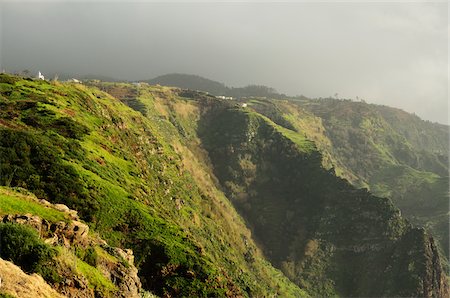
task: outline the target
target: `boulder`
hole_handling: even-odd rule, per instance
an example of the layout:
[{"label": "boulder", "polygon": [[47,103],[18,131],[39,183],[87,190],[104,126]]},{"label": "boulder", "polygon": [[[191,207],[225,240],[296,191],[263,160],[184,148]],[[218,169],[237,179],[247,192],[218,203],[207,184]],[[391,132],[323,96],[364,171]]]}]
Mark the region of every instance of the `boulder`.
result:
[{"label": "boulder", "polygon": [[66,205],[62,204],[54,204],[53,207],[57,210],[61,211],[62,212],[68,213],[70,210]]},{"label": "boulder", "polygon": [[[40,234],[42,233],[43,219],[42,219],[38,216],[37,216],[27,213],[28,214],[20,215],[12,215],[10,214],[6,215],[2,218],[2,222],[7,223],[12,223],[25,224],[30,226],[37,230]],[[43,222],[47,224],[47,221]]]},{"label": "boulder", "polygon": [[73,220],[70,224],[69,224],[65,227],[63,235],[68,239],[71,244],[85,244],[88,234],[89,230],[89,226],[81,222]]}]

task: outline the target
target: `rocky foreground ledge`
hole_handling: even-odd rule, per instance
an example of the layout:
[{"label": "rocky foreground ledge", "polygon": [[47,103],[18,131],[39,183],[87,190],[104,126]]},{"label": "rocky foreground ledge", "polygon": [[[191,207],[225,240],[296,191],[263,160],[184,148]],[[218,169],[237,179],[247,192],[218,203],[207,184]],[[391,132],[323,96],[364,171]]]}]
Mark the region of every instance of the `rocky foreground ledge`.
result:
[{"label": "rocky foreground ledge", "polygon": [[[65,220],[57,221],[51,221],[37,215],[29,213],[23,214],[12,214],[0,215],[0,222],[5,223],[25,225],[31,227],[38,232],[40,238],[46,243],[56,248],[59,252],[52,265],[60,278],[57,282],[50,283],[46,281],[37,273],[27,274],[21,268],[6,260],[0,259],[0,293],[7,294],[18,297],[91,297],[104,296],[105,291],[112,297],[140,297],[141,285],[137,269],[134,264],[133,250],[109,246],[106,241],[89,232],[89,226],[81,221],[75,211],[62,204],[52,204],[44,200],[37,200],[34,196],[33,200],[46,208],[54,209],[64,214]],[[89,266],[80,257],[81,252],[91,251],[96,256]]]}]

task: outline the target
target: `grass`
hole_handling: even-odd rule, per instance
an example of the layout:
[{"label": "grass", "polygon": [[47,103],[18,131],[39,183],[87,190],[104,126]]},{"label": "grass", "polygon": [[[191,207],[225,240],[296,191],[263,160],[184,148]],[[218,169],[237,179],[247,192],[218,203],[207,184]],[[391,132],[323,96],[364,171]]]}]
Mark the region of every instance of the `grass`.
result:
[{"label": "grass", "polygon": [[50,207],[47,207],[38,202],[35,196],[31,194],[24,194],[19,191],[6,187],[0,187],[0,215],[13,214],[23,214],[30,213],[34,215],[37,215],[47,220],[52,222],[63,221],[69,221],[65,214]]},{"label": "grass", "polygon": [[311,153],[317,151],[317,149],[314,143],[302,134],[293,131],[280,126],[276,126],[276,129],[279,131],[286,137],[292,141],[297,145],[301,152],[306,153]]},{"label": "grass", "polygon": [[76,270],[80,272],[84,276],[86,277],[89,282],[89,285],[96,290],[104,293],[108,293],[108,292],[112,294],[113,292],[117,291],[117,287],[109,280],[104,276],[102,274],[98,269],[90,265],[85,262],[78,259],[76,262]]},{"label": "grass", "polygon": [[75,275],[81,275],[85,277],[89,283],[89,287],[95,290],[96,292],[101,293],[101,297],[113,297],[114,292],[117,291],[117,287],[108,279],[101,273],[99,269],[86,263],[78,258],[70,249],[63,247],[57,247],[59,254],[57,258],[58,262],[63,266],[71,271]]},{"label": "grass", "polygon": [[119,261],[120,260],[106,252],[104,249],[98,246],[95,246],[94,248],[100,259],[101,258],[106,260],[109,262],[114,263],[118,263]]}]

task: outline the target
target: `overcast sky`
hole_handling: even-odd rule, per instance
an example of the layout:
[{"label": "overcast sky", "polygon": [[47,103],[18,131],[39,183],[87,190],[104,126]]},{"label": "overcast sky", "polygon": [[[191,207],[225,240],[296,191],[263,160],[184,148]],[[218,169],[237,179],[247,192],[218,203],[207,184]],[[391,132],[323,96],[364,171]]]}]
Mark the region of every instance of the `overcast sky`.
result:
[{"label": "overcast sky", "polygon": [[340,98],[362,98],[369,102],[389,105],[413,112],[425,119],[448,124],[448,5],[446,1],[432,3],[340,2],[315,3],[311,2],[257,3],[253,1],[220,3],[180,1],[176,2],[146,2],[122,3],[105,1],[93,3],[71,1],[31,2],[17,2],[0,0],[1,17],[0,66],[8,71],[29,69],[49,73],[99,74],[127,80],[149,79],[159,75],[175,72],[196,74],[234,86],[261,84],[271,86],[283,93],[313,97],[326,97],[338,93]]}]

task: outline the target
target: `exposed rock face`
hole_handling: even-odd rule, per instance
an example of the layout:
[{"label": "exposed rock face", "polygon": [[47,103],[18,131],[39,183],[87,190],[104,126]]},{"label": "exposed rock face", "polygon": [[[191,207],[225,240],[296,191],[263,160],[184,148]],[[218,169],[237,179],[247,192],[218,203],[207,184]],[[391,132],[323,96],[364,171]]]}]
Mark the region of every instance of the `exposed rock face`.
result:
[{"label": "exposed rock face", "polygon": [[134,258],[133,251],[129,249],[124,250],[116,247],[110,247],[104,244],[103,247],[109,253],[117,258],[124,260],[126,262],[121,262],[117,263],[111,262],[105,259],[99,265],[102,269],[103,273],[108,276],[112,280],[114,284],[118,286],[119,290],[116,297],[131,298],[140,298],[139,293],[142,287],[141,282],[138,276],[138,271],[134,265]]},{"label": "exposed rock face", "polygon": [[32,297],[36,298],[40,297],[57,298],[62,298],[64,296],[55,291],[51,286],[46,283],[40,275],[36,274],[29,275],[23,272],[19,267],[8,261],[6,261],[0,258],[0,278],[1,282],[0,287],[0,293],[5,293],[19,297]]},{"label": "exposed rock face", "polygon": [[449,297],[450,293],[446,275],[442,268],[439,253],[435,241],[432,237],[421,230],[422,234],[424,238],[424,244],[420,252],[423,257],[426,270],[424,275],[422,276],[422,280],[423,288],[418,291],[422,297]]},{"label": "exposed rock face", "polygon": [[68,267],[64,266],[59,266],[58,271],[60,275],[64,277],[64,280],[56,285],[56,288],[58,292],[63,294],[65,297],[74,298],[88,298],[95,297],[95,293],[93,289],[89,287],[89,283],[88,283],[87,279],[82,276],[74,274]]},{"label": "exposed rock face", "polygon": [[23,215],[6,215],[0,220],[5,223],[12,223],[25,224],[35,228],[46,243],[53,245],[59,244],[68,247],[75,244],[86,245],[87,243],[87,236],[90,228],[85,224],[75,220],[68,223],[63,221],[55,223],[50,223],[46,220],[31,214],[25,214]]},{"label": "exposed rock face", "polygon": [[48,228],[49,224],[47,221],[42,219],[38,216],[33,216],[32,214],[28,213],[27,214],[21,215],[12,215],[8,214],[1,218],[2,222],[7,223],[12,223],[25,224],[30,226],[37,230],[40,234],[41,233],[43,226]]},{"label": "exposed rock face", "polygon": [[63,204],[53,204],[44,199],[40,199],[39,202],[43,205],[47,207],[53,208],[59,211],[67,214],[71,219],[75,220],[79,220],[78,212],[75,210],[70,209],[70,208]]}]

